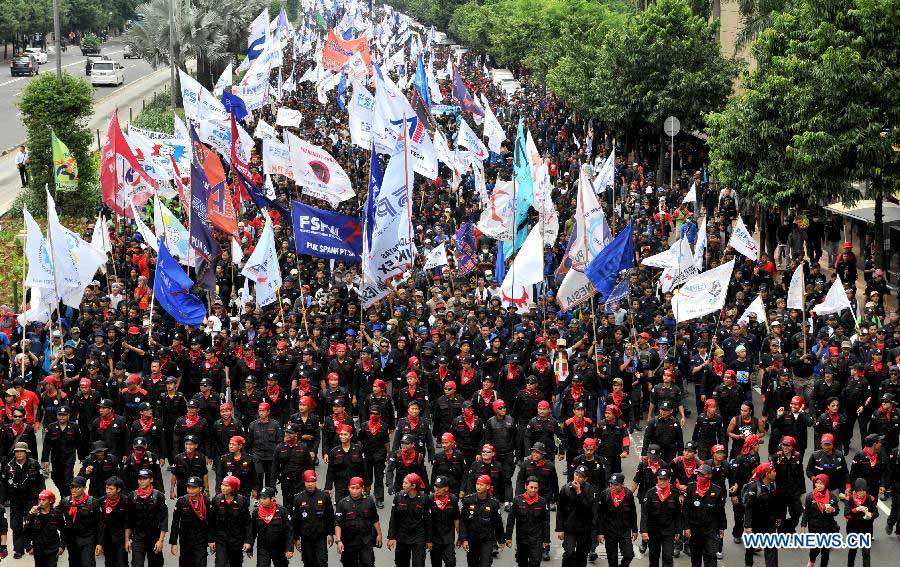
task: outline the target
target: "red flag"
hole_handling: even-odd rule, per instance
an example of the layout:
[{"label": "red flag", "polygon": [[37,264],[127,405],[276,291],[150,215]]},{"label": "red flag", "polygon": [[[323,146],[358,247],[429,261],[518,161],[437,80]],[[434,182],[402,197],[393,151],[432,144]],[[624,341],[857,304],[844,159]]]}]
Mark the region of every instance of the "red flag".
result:
[{"label": "red flag", "polygon": [[201,155],[201,163],[210,185],[210,195],[208,203],[208,218],[213,226],[230,235],[237,237],[237,217],[230,189],[227,184],[223,166],[217,154],[213,151],[200,144],[204,149]]},{"label": "red flag", "polygon": [[322,64],[324,68],[334,72],[339,72],[342,68],[351,58],[355,52],[359,52],[367,68],[371,69],[371,57],[367,38],[362,37],[351,40],[344,40],[338,37],[332,28],[329,32],[325,45],[322,52]]},{"label": "red flag", "polygon": [[100,177],[104,204],[112,209],[117,214],[132,218],[131,208],[126,206],[130,199],[138,206],[145,204],[151,195],[158,187],[158,183],[147,174],[137,160],[121,130],[116,111],[109,123],[106,139],[102,147]]},{"label": "red flag", "polygon": [[240,157],[237,147],[239,139],[239,134],[235,118],[234,113],[230,113],[231,129],[231,144],[230,159],[233,172],[234,185],[237,189],[235,196],[235,207],[239,210],[243,199],[249,200],[250,196],[245,187],[238,172],[247,179],[252,179],[252,174],[248,166]]}]

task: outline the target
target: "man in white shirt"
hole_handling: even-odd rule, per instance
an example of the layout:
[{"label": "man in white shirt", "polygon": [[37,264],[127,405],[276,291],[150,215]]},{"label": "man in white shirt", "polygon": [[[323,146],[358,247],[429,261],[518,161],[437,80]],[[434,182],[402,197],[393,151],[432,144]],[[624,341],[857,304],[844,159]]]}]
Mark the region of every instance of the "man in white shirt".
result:
[{"label": "man in white shirt", "polygon": [[26,147],[22,145],[16,155],[15,160],[20,175],[21,183],[23,188],[27,187],[28,180],[27,167],[29,159],[28,153]]}]

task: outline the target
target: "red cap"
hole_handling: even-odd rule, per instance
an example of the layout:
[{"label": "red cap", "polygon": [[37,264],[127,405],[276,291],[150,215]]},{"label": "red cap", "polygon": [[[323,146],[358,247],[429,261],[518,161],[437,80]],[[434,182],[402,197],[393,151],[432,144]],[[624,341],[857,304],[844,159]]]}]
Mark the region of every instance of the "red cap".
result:
[{"label": "red cap", "polygon": [[476,484],[485,484],[489,486],[492,485],[492,481],[490,476],[488,475],[479,475],[476,480]]},{"label": "red cap", "polygon": [[595,438],[585,438],[583,442],[583,447],[587,448],[588,447],[592,447],[596,448],[599,441]]},{"label": "red cap", "polygon": [[619,409],[617,405],[611,404],[606,406],[605,411],[606,412],[612,413],[613,416],[617,418],[621,416],[622,414],[621,410]]},{"label": "red cap", "polygon": [[56,498],[55,494],[51,490],[45,489],[40,492],[38,496],[39,499],[48,499],[51,503],[55,502]]},{"label": "red cap", "polygon": [[506,407],[505,401],[501,400],[495,400],[492,405],[492,408],[494,412],[496,412]]},{"label": "red cap", "polygon": [[346,433],[350,433],[352,436],[353,430],[352,426],[351,426],[347,424],[341,424],[336,427],[336,431],[338,434],[346,432]]},{"label": "red cap", "polygon": [[316,482],[317,478],[316,471],[311,469],[304,471],[302,477],[304,482]]},{"label": "red cap", "polygon": [[130,326],[128,330],[128,334],[132,335],[136,335],[140,334],[140,329],[136,326]]},{"label": "red cap", "polygon": [[444,382],[444,387],[447,388],[447,387],[451,388],[455,390],[457,387],[456,382],[452,380],[448,380]]},{"label": "red cap", "polygon": [[241,483],[240,479],[232,475],[227,475],[221,482],[222,485],[230,486],[233,490],[237,491],[240,490]]},{"label": "red cap", "polygon": [[79,386],[86,386],[91,387],[92,383],[91,379],[87,378],[81,378],[79,382]]},{"label": "red cap", "polygon": [[404,477],[404,481],[408,482],[414,486],[421,490],[425,488],[425,484],[421,477],[416,473],[410,473]]},{"label": "red cap", "polygon": [[314,409],[316,406],[315,402],[312,397],[307,395],[300,398],[299,405],[305,405],[309,409]]},{"label": "red cap", "polygon": [[283,340],[281,340],[276,343],[276,347],[279,348],[287,348],[287,342]]},{"label": "red cap", "polygon": [[537,408],[540,409],[550,409],[550,404],[546,400],[542,400],[538,403]]},{"label": "red cap", "polygon": [[725,379],[726,378],[732,378],[732,379],[736,378],[736,372],[733,370],[726,370],[724,374]]},{"label": "red cap", "polygon": [[834,437],[831,433],[826,433],[821,435],[820,440],[820,444],[825,444],[827,443],[833,445],[834,443]]},{"label": "red cap", "polygon": [[442,434],[441,438],[441,442],[444,443],[451,443],[455,444],[455,439],[452,433],[448,432]]},{"label": "red cap", "polygon": [[418,374],[414,371],[408,371],[406,375],[407,378],[413,377],[414,378],[418,378]]},{"label": "red cap", "polygon": [[708,398],[704,403],[704,409],[715,408],[717,405],[716,400],[712,398]]},{"label": "red cap", "polygon": [[792,397],[790,403],[793,404],[797,405],[802,407],[804,405],[805,401],[803,397],[801,396],[797,395]]},{"label": "red cap", "polygon": [[665,369],[663,373],[663,377],[675,377],[675,374],[673,370],[671,369]]},{"label": "red cap", "polygon": [[359,486],[357,487],[362,487],[364,486],[364,482],[362,478],[360,477],[352,477],[349,482],[348,485],[350,487]]},{"label": "red cap", "polygon": [[644,331],[639,334],[640,337],[646,340],[650,340],[652,338],[651,336],[648,332]]},{"label": "red cap", "polygon": [[419,358],[415,356],[411,356],[408,360],[408,363],[407,368],[412,368],[418,365],[419,363]]},{"label": "red cap", "polygon": [[43,380],[44,385],[45,384],[56,384],[57,382],[56,378],[52,376],[46,376]]},{"label": "red cap", "polygon": [[386,389],[386,384],[384,380],[380,379],[377,379],[373,381],[373,388],[378,387],[376,388],[381,388],[382,390]]},{"label": "red cap", "polygon": [[781,441],[781,445],[789,446],[791,447],[795,447],[796,445],[796,441],[793,437],[789,436],[784,436]]},{"label": "red cap", "polygon": [[723,444],[717,444],[713,445],[711,449],[711,453],[715,453],[720,451],[725,452],[726,450]]},{"label": "red cap", "polygon": [[136,374],[131,374],[127,379],[126,383],[130,385],[130,384],[139,385],[141,382],[141,377]]},{"label": "red cap", "polygon": [[230,402],[225,402],[219,405],[220,412],[222,409],[233,410],[233,406]]},{"label": "red cap", "polygon": [[339,381],[340,380],[340,376],[335,372],[330,372],[327,376],[327,380],[331,380],[332,378]]},{"label": "red cap", "polygon": [[243,446],[246,442],[245,438],[242,436],[234,436],[230,437],[229,442],[233,442]]},{"label": "red cap", "polygon": [[852,249],[852,243],[848,241],[847,241],[843,243],[843,248],[846,249]]},{"label": "red cap", "polygon": [[489,444],[484,444],[481,449],[482,452],[488,451],[491,452],[495,452],[495,449],[493,445]]},{"label": "red cap", "polygon": [[271,409],[270,403],[266,402],[260,402],[258,406],[258,411],[269,410]]}]

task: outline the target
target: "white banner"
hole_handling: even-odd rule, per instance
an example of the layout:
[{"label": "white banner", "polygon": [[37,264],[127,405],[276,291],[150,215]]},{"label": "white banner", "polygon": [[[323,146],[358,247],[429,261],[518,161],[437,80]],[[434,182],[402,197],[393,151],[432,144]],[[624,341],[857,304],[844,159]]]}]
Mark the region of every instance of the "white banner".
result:
[{"label": "white banner", "polygon": [[372,146],[372,130],[373,112],[375,100],[374,96],[360,83],[354,81],[353,86],[353,94],[349,104],[349,128],[351,136],[351,140],[353,144],[364,149],[370,150]]},{"label": "white banner", "polygon": [[759,247],[752,235],[746,227],[741,217],[738,216],[737,221],[733,229],[729,244],[735,251],[754,261],[758,259],[759,255]]},{"label": "white banner", "polygon": [[696,276],[687,281],[679,290],[672,300],[673,311],[678,323],[694,319],[721,310],[727,298],[728,286],[733,270],[735,262],[732,258],[730,262]]},{"label": "white banner", "polygon": [[305,194],[328,201],[332,206],[356,196],[349,177],[338,162],[324,149],[301,139],[289,132],[284,132],[287,138],[295,183],[303,188]]},{"label": "white banner", "polygon": [[290,151],[287,145],[273,139],[267,139],[263,141],[263,171],[265,175],[282,175],[292,179],[294,175],[291,160]]}]

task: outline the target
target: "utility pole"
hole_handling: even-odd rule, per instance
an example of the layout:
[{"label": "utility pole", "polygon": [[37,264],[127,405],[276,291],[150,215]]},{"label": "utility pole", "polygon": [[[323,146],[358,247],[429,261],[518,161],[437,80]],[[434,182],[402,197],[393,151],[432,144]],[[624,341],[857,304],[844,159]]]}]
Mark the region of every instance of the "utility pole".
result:
[{"label": "utility pole", "polygon": [[59,5],[59,0],[53,0],[53,14],[54,36],[54,42],[56,54],[56,71],[57,79],[61,81],[62,70],[61,59],[61,43],[60,32]]},{"label": "utility pole", "polygon": [[[169,0],[169,48],[170,70],[170,102],[173,112],[176,107],[176,77],[175,54],[175,4],[176,0]],[[57,2],[60,0],[53,0]]]}]

